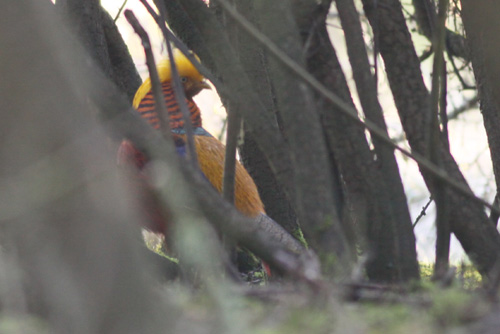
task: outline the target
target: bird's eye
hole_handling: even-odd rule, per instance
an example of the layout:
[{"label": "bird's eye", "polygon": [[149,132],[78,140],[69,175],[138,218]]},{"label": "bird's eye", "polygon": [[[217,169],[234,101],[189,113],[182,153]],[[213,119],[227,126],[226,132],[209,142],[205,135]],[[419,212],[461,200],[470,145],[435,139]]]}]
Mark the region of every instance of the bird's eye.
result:
[{"label": "bird's eye", "polygon": [[181,77],[180,80],[182,83],[186,83],[188,81],[187,77]]}]

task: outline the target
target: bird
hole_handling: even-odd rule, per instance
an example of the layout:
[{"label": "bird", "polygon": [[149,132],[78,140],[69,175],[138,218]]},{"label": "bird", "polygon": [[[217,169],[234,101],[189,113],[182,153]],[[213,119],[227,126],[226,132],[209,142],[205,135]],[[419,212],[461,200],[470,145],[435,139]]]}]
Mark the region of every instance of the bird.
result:
[{"label": "bird", "polygon": [[[187,57],[178,50],[174,50],[173,57],[185,95],[185,100],[190,113],[190,119],[193,128],[195,148],[200,169],[204,176],[218,192],[222,192],[222,187],[225,153],[225,145],[203,128],[200,109],[192,98],[204,89],[211,89],[209,84]],[[136,148],[130,140],[124,140],[118,150],[118,164],[132,167],[137,176],[134,184],[141,203],[147,216],[143,225],[153,232],[159,233],[167,237],[169,232],[169,214],[159,203],[150,190],[145,168],[149,160],[147,156]],[[183,117],[173,89],[170,60],[167,59],[159,63],[157,67],[168,115],[169,124],[177,151],[181,155],[185,154],[186,133]],[[244,215],[253,218],[265,213],[264,205],[259,195],[255,182],[241,163],[236,160],[235,173],[234,206]],[[133,100],[133,106],[140,115],[144,119],[155,129],[160,129],[160,119],[157,112],[150,78],[147,78],[138,89]],[[270,274],[269,266],[264,265],[266,272]]]}]

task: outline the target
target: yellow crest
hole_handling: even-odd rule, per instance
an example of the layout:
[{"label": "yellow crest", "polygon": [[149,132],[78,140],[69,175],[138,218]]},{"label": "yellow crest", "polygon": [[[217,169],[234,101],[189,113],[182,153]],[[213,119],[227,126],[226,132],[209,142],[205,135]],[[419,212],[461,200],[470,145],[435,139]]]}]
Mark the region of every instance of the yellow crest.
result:
[{"label": "yellow crest", "polygon": [[[180,77],[187,77],[201,82],[204,78],[184,54],[179,50],[175,49],[173,53],[174,60]],[[165,59],[158,64],[157,67],[158,75],[159,73],[160,82],[170,81],[172,78],[170,63],[169,59]],[[149,76],[139,88],[136,93],[133,100],[133,104],[134,108],[137,108],[144,97],[151,89],[151,82]],[[195,56],[199,61],[199,59],[195,54]]]}]

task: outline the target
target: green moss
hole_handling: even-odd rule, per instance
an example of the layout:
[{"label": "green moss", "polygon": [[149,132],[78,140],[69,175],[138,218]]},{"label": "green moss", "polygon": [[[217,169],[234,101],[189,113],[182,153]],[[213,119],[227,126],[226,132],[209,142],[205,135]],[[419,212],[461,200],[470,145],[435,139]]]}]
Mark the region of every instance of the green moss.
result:
[{"label": "green moss", "polygon": [[301,228],[299,227],[293,231],[292,234],[306,249],[309,248],[307,241],[304,236]]},{"label": "green moss", "polygon": [[474,290],[480,288],[482,284],[482,277],[480,273],[476,270],[472,264],[468,264],[462,263],[464,264],[460,265],[457,271],[457,279],[463,287],[468,290]]},{"label": "green moss", "polygon": [[433,264],[425,263],[419,263],[420,267],[420,271],[421,279],[424,281],[430,281],[432,277],[433,273]]},{"label": "green moss", "polygon": [[307,312],[303,312],[298,310],[296,312],[292,312],[284,323],[283,329],[282,333],[298,333],[330,333],[332,329],[332,325],[333,321],[329,315],[323,312],[315,312],[311,311]]},{"label": "green moss", "polygon": [[334,272],[338,263],[338,259],[336,255],[332,253],[327,253],[321,252],[323,253],[318,254],[322,267],[322,270],[325,275],[328,275]]},{"label": "green moss", "polygon": [[[463,263],[459,265],[456,271],[455,280],[459,287],[463,288],[467,290],[473,290],[481,287],[482,283],[482,279],[481,275],[475,268],[472,264],[468,263]],[[431,282],[433,277],[434,265],[429,263],[420,263],[420,271],[423,287],[427,282]]]},{"label": "green moss", "polygon": [[457,325],[460,323],[462,309],[465,305],[469,304],[470,296],[466,295],[465,292],[453,289],[440,290],[436,289],[433,304],[431,308],[430,313],[440,325],[444,326]]},{"label": "green moss", "polygon": [[334,328],[335,321],[330,313],[316,309],[312,309],[309,307],[299,309],[295,308],[287,311],[283,315],[279,312],[275,314],[279,319],[267,326],[259,326],[253,329],[252,333],[263,334],[301,334],[306,333],[323,334],[332,333]]},{"label": "green moss", "polygon": [[19,333],[28,334],[38,334],[49,333],[48,327],[46,323],[40,319],[32,316],[14,316],[0,315],[0,333],[5,334],[21,334]]},{"label": "green moss", "polygon": [[386,305],[372,304],[361,307],[361,311],[360,314],[369,329],[369,333],[378,334],[393,334],[406,333],[426,333],[426,328],[430,327],[424,317],[416,310],[406,305]]}]

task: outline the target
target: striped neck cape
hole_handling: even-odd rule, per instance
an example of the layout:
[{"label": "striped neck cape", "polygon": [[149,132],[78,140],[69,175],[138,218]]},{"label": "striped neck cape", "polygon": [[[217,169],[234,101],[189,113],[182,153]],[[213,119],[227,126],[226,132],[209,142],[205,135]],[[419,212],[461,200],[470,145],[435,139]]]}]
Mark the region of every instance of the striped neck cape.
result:
[{"label": "striped neck cape", "polygon": [[[166,104],[167,108],[170,127],[174,133],[183,134],[184,132],[184,121],[182,117],[182,113],[176,99],[176,97],[171,84],[167,81],[162,83],[162,89],[164,96],[164,100]],[[142,99],[137,108],[138,112],[140,113],[141,117],[148,121],[155,129],[159,129],[160,125],[158,113],[155,107],[155,103],[152,90],[150,90]],[[187,104],[190,112],[190,117],[195,133],[200,132],[199,128],[206,132],[202,128],[202,123],[200,110],[196,104],[192,99],[186,99]]]}]

